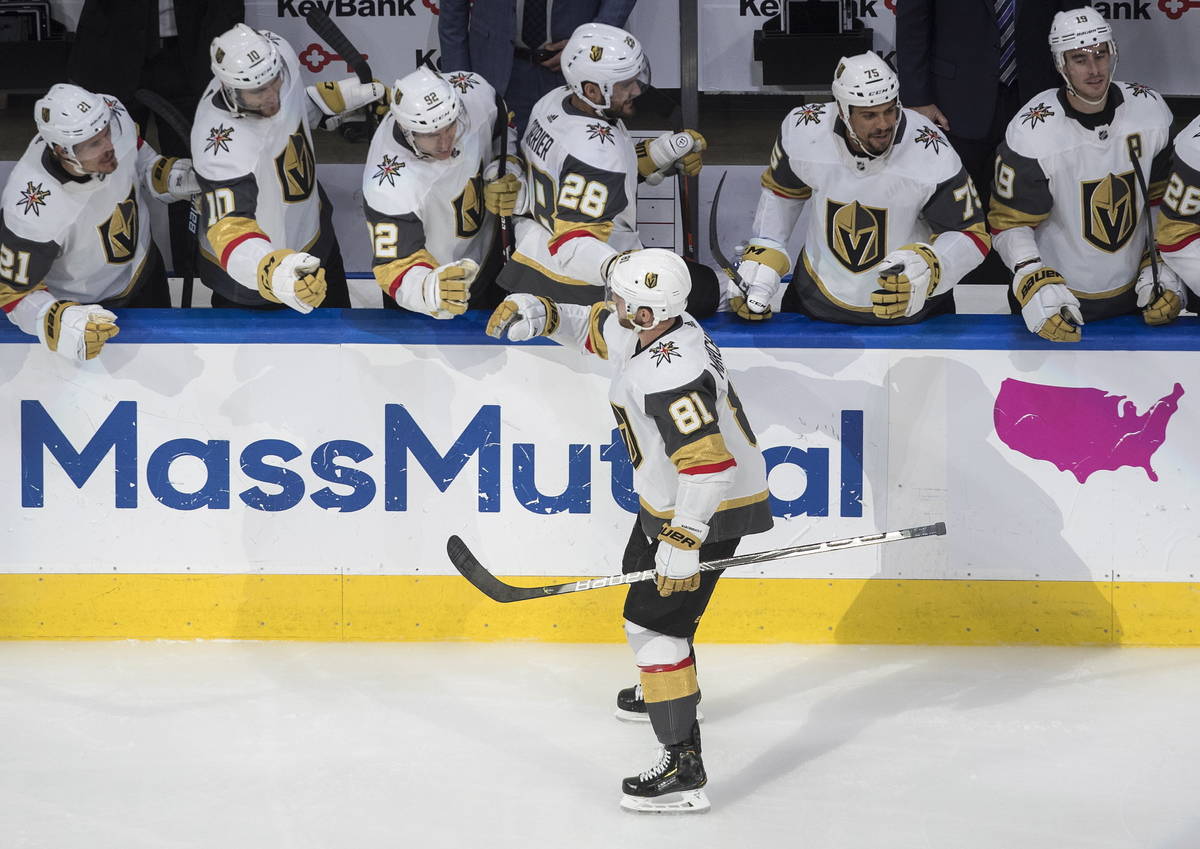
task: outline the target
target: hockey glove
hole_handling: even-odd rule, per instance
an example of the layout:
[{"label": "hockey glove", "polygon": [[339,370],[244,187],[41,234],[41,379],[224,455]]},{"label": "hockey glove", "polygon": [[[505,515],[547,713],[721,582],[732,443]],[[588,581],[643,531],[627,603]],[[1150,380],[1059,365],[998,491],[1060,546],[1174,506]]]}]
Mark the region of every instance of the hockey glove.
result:
[{"label": "hockey glove", "polygon": [[701,153],[707,146],[705,139],[695,130],[685,130],[677,133],[667,133],[652,140],[639,142],[636,147],[639,173],[644,179],[657,172],[661,174],[673,168],[677,168],[686,176],[694,176],[699,173],[702,167],[702,158]]},{"label": "hockey glove", "polygon": [[936,289],[940,281],[941,265],[931,246],[924,243],[914,243],[903,247],[886,255],[877,268],[880,288],[871,294],[873,314],[880,319],[892,319],[914,316],[924,307],[926,300]]},{"label": "hockey glove", "polygon": [[176,200],[189,200],[201,190],[192,166],[192,159],[168,157],[159,157],[150,169],[150,187],[158,196],[166,195]]},{"label": "hockey glove", "polygon": [[1020,268],[1014,276],[1014,293],[1021,306],[1022,314],[1028,330],[1050,341],[1061,342],[1080,342],[1083,321],[1078,300],[1066,285],[1064,278],[1052,268],[1039,264]]},{"label": "hockey glove", "polygon": [[283,304],[301,313],[307,314],[324,300],[326,293],[325,270],[321,267],[319,258],[306,253],[287,250],[277,250],[264,257],[258,265],[258,291],[263,298],[271,302]]},{"label": "hockey glove", "polygon": [[[325,116],[332,117],[356,110],[370,103],[379,102],[386,113],[388,98],[388,91],[386,86],[376,80],[369,83],[362,83],[355,76],[340,80],[321,82],[307,88],[309,96]],[[323,121],[322,125],[327,129],[331,129],[332,125]]]},{"label": "hockey glove", "polygon": [[37,323],[38,337],[49,349],[67,358],[81,362],[96,357],[106,342],[120,332],[116,325],[117,315],[96,304],[81,305],[71,301],[54,301],[44,307]]},{"label": "hockey glove", "polygon": [[486,332],[490,337],[517,342],[528,340],[537,336],[550,335],[559,327],[559,313],[556,303],[548,298],[522,293],[508,295],[495,309],[488,322]]},{"label": "hockey glove", "polygon": [[694,591],[700,587],[700,549],[709,529],[707,524],[695,520],[677,516],[672,524],[665,523],[657,538],[658,544],[655,555],[656,583],[660,596],[666,597],[677,591],[681,592]]},{"label": "hockey glove", "polygon": [[495,215],[505,217],[524,214],[527,210],[527,194],[523,175],[524,165],[518,159],[509,156],[505,176],[499,177],[499,159],[493,160],[484,171],[484,204],[487,210]]},{"label": "hockey glove", "polygon": [[748,287],[746,295],[733,297],[729,304],[739,317],[752,321],[766,320],[772,316],[771,306],[781,285],[781,275],[786,273],[790,266],[784,245],[770,238],[752,238],[745,250],[738,268],[739,274]]},{"label": "hockey glove", "polygon": [[422,299],[429,314],[438,319],[448,319],[465,312],[468,304],[470,288],[479,270],[479,265],[473,259],[466,258],[446,264],[427,270],[421,284]]},{"label": "hockey glove", "polygon": [[1147,258],[1136,279],[1135,286],[1137,297],[1137,306],[1141,308],[1144,321],[1149,325],[1161,325],[1170,323],[1177,318],[1187,299],[1182,279],[1167,265],[1160,258],[1158,262],[1158,281],[1161,287],[1159,297],[1154,299],[1154,287],[1153,270]]}]

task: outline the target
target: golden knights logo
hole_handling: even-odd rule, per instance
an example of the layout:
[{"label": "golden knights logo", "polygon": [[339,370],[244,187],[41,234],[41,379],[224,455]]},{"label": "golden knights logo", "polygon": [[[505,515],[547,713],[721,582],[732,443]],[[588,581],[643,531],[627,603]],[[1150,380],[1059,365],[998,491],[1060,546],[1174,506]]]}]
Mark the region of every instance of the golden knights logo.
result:
[{"label": "golden knights logo", "polygon": [[221,152],[228,152],[234,129],[232,126],[227,128],[219,123],[217,128],[210,128],[210,133],[206,140],[204,151],[211,152],[215,155]]},{"label": "golden knights logo", "polygon": [[1021,123],[1024,124],[1028,123],[1031,128],[1036,128],[1040,122],[1044,123],[1048,117],[1053,116],[1055,113],[1052,107],[1044,103],[1040,103],[1021,114]]},{"label": "golden knights logo", "polygon": [[816,103],[812,104],[806,104],[797,108],[794,126],[817,124],[821,121],[826,107],[826,103]]},{"label": "golden knights logo", "polygon": [[23,214],[27,215],[32,211],[36,217],[40,217],[40,208],[46,205],[46,199],[51,195],[51,191],[43,188],[43,184],[39,182],[36,186],[28,180],[26,188],[20,191],[20,195],[17,205],[23,207]]},{"label": "golden knights logo", "polygon": [[478,173],[467,181],[463,191],[453,202],[455,213],[455,225],[456,235],[460,238],[469,238],[479,231],[484,219],[483,194],[483,183],[481,175]]},{"label": "golden knights logo", "polygon": [[477,78],[469,72],[460,72],[452,75],[448,78],[448,83],[457,88],[460,92],[465,93],[477,85]]},{"label": "golden knights logo", "polygon": [[940,147],[943,145],[949,146],[948,140],[932,127],[926,126],[921,129],[914,137],[914,143],[922,143],[927,151],[931,146],[936,154],[940,154]]},{"label": "golden knights logo", "polygon": [[599,123],[592,123],[586,125],[587,136],[589,140],[594,139],[599,139],[602,143],[607,142],[615,145],[615,139],[613,129],[611,125]]},{"label": "golden knights logo", "polygon": [[828,245],[839,262],[850,271],[857,274],[875,267],[883,259],[887,228],[887,209],[861,205],[856,201],[849,204],[843,204],[828,198],[826,208],[826,233]]},{"label": "golden knights logo", "polygon": [[648,353],[654,360],[656,367],[660,366],[665,363],[670,364],[673,358],[682,356],[682,352],[674,341],[661,341],[649,349]]},{"label": "golden knights logo", "polygon": [[312,193],[316,183],[315,157],[301,123],[289,137],[283,151],[275,160],[276,169],[285,202],[294,203],[306,200]]},{"label": "golden knights logo", "polygon": [[644,284],[649,290],[657,287],[658,274],[654,272],[647,272],[644,277]]},{"label": "golden knights logo", "polygon": [[603,47],[598,45],[594,45],[590,48],[589,55],[591,61],[596,62],[601,61],[603,54]]},{"label": "golden knights logo", "polygon": [[97,227],[103,249],[108,262],[112,264],[122,264],[128,262],[134,257],[137,248],[139,223],[138,218],[138,208],[135,195],[136,184],[125,200],[119,202],[111,216]]},{"label": "golden knights logo", "polygon": [[1133,96],[1138,97],[1142,97],[1153,98],[1154,94],[1153,90],[1148,86],[1138,83],[1127,83],[1128,89]]},{"label": "golden knights logo", "polygon": [[1081,187],[1082,219],[1083,235],[1088,242],[1105,252],[1115,253],[1127,244],[1136,229],[1138,216],[1136,186],[1133,170],[1119,175],[1110,174],[1099,180],[1082,182]]}]

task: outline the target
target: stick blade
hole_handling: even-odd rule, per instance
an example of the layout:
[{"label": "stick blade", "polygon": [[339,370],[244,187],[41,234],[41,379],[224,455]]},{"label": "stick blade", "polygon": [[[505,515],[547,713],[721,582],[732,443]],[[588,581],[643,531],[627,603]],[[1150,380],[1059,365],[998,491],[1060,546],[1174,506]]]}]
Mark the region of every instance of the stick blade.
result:
[{"label": "stick blade", "polygon": [[473,554],[462,539],[456,535],[451,535],[447,542],[447,554],[452,563],[460,574],[485,595],[497,602],[506,603],[541,596],[540,592],[512,586],[500,581],[485,568]]}]

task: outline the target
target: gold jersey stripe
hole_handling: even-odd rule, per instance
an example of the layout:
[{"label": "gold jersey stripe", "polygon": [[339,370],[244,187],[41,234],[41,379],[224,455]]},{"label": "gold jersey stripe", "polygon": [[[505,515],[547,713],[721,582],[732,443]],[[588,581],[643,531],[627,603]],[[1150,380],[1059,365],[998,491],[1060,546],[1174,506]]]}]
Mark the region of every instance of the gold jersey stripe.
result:
[{"label": "gold jersey stripe", "polygon": [[46,290],[47,286],[42,282],[30,289],[25,289],[17,290],[0,281],[0,311],[9,312],[14,305],[30,293],[41,290]]},{"label": "gold jersey stripe", "polygon": [[1039,214],[1030,213],[1015,209],[999,201],[993,196],[991,200],[987,218],[989,227],[994,231],[1001,231],[1018,227],[1035,227],[1049,217],[1049,213]]},{"label": "gold jersey stripe", "polygon": [[564,221],[555,217],[554,222],[554,230],[551,240],[547,243],[552,254],[560,247],[559,240],[570,233],[582,231],[606,243],[609,239],[614,225],[612,220],[592,223]]},{"label": "gold jersey stripe", "polygon": [[207,236],[219,264],[224,264],[220,261],[225,259],[226,251],[230,244],[240,238],[250,235],[257,235],[267,238],[266,234],[254,219],[241,217],[229,216],[219,220],[208,229]]},{"label": "gold jersey stripe", "polygon": [[593,284],[557,273],[547,268],[528,256],[515,250],[510,260],[522,264],[554,281],[565,285],[580,286],[592,286]]},{"label": "gold jersey stripe", "polygon": [[658,703],[691,696],[698,692],[698,684],[695,663],[691,663],[682,669],[659,672],[640,672],[640,678],[646,703]]},{"label": "gold jersey stripe", "polygon": [[385,293],[393,295],[393,284],[409,270],[416,265],[424,263],[433,268],[438,266],[437,260],[424,248],[406,257],[373,268],[373,273],[378,284]]},{"label": "gold jersey stripe", "polygon": [[722,463],[733,459],[721,434],[716,433],[694,441],[680,447],[670,458],[678,471],[682,472],[688,469]]},{"label": "gold jersey stripe", "polygon": [[[727,500],[720,503],[714,513],[746,507],[768,499],[769,495],[767,489],[755,494]],[[639,497],[640,508],[654,517],[666,521],[674,518],[674,510],[662,511],[652,507],[644,499]]]},{"label": "gold jersey stripe", "polygon": [[776,194],[787,198],[801,200],[806,200],[811,197],[812,191],[810,187],[805,187],[798,189],[785,187],[776,181],[769,168],[763,172],[760,182],[762,186]]},{"label": "gold jersey stripe", "polygon": [[1168,251],[1200,233],[1200,222],[1171,219],[1162,215],[1157,222],[1156,240],[1162,250]]}]

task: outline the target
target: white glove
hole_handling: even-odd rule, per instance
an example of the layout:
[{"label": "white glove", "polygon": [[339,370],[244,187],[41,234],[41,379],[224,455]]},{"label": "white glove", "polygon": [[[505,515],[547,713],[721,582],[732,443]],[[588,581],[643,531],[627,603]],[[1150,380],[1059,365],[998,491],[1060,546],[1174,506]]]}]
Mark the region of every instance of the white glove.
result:
[{"label": "white glove", "polygon": [[1028,330],[1050,341],[1063,342],[1078,342],[1081,338],[1081,327],[1083,323],[1079,302],[1066,285],[1065,280],[1057,271],[1040,263],[1023,266],[1015,273],[1013,283],[1014,293],[1021,306],[1022,314]]},{"label": "white glove", "polygon": [[687,176],[694,176],[699,173],[702,167],[702,158],[701,153],[707,146],[705,138],[693,129],[674,133],[666,133],[652,140],[640,142],[637,146],[638,168],[640,175],[648,180],[655,173],[660,175],[675,167]]},{"label": "white glove", "polygon": [[499,158],[492,161],[483,172],[484,188],[484,203],[487,210],[495,215],[506,217],[527,213],[527,193],[523,167],[520,162],[510,157],[504,178],[499,178]]},{"label": "white glove", "polygon": [[1161,325],[1170,323],[1176,319],[1186,301],[1186,294],[1182,279],[1160,258],[1158,262],[1158,274],[1161,292],[1158,298],[1154,298],[1153,268],[1148,264],[1140,270],[1135,283],[1135,290],[1137,294],[1137,306],[1141,308],[1144,321],[1149,325]]},{"label": "white glove", "polygon": [[666,597],[677,591],[683,592],[696,590],[700,585],[700,549],[709,531],[708,525],[697,520],[676,516],[671,524],[665,524],[658,536],[658,545],[655,555],[656,585],[661,596]]},{"label": "white glove", "polygon": [[324,115],[330,117],[353,111],[373,102],[386,99],[388,94],[387,87],[377,81],[362,83],[355,76],[340,80],[320,82],[313,86],[309,86],[307,90],[310,97]]},{"label": "white glove", "polygon": [[730,306],[741,318],[753,321],[771,318],[771,306],[781,284],[781,276],[791,267],[783,243],[767,238],[751,238],[736,271],[747,285],[747,295],[731,297]]},{"label": "white glove", "polygon": [[309,313],[324,300],[326,292],[325,270],[321,267],[319,258],[306,253],[284,250],[271,252],[260,262],[258,272],[258,292],[268,301],[283,304],[303,314]]},{"label": "white glove", "polygon": [[177,200],[189,200],[200,191],[200,186],[194,171],[191,159],[178,159],[171,168],[167,181],[169,194]]},{"label": "white glove", "polygon": [[442,265],[427,271],[421,283],[421,293],[425,308],[429,314],[438,319],[448,319],[465,312],[468,304],[470,287],[479,271],[479,265],[473,259],[465,258],[460,260]]},{"label": "white glove", "polygon": [[557,328],[559,323],[559,316],[557,304],[548,298],[522,293],[509,294],[497,307],[489,319],[486,330],[488,335],[498,339],[503,338],[516,342],[523,341],[539,336],[552,334]]},{"label": "white glove", "polygon": [[940,281],[940,262],[930,245],[923,243],[914,243],[888,253],[876,268],[880,289],[873,292],[871,298],[874,315],[879,318],[888,319],[914,316],[924,307],[927,297],[935,291]]},{"label": "white glove", "polygon": [[120,332],[116,325],[117,315],[96,304],[81,305],[70,301],[54,301],[44,306],[37,320],[38,339],[50,349],[69,359],[82,362],[96,357],[105,343]]}]

